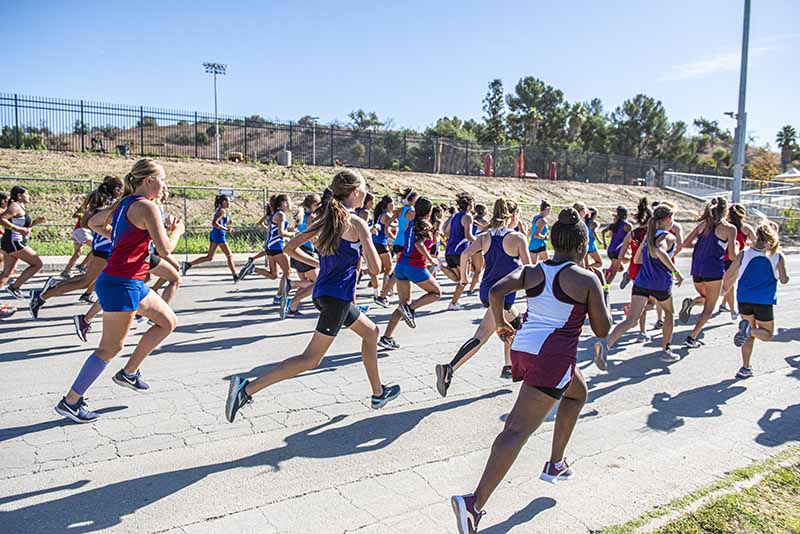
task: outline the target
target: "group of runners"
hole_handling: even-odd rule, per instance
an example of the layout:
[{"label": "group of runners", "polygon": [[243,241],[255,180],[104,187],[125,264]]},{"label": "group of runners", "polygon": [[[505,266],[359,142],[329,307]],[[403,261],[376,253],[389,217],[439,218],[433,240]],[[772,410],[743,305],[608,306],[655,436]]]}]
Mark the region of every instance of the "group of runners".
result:
[{"label": "group of runners", "polygon": [[[165,169],[154,159],[143,158],[121,179],[108,175],[75,213],[74,254],[64,272],[24,295],[21,289],[43,266],[28,240],[32,227],[45,221],[29,214],[34,198],[20,185],[0,197],[2,268],[0,284],[11,298],[28,300],[33,319],[53,297],[77,291],[90,309],[72,318],[79,338],[85,342],[96,316],[102,311],[102,338],[54,409],[61,415],[80,424],[97,420],[84,399],[87,391],[121,350],[135,320],[149,323],[128,360],[113,376],[114,383],[140,392],[149,389],[139,370],[147,357],[175,328],[178,320],[170,305],[183,277],[196,265],[212,260],[217,250],[223,251],[234,283],[256,274],[279,282],[274,301],[282,319],[300,315],[302,302],[309,297],[318,312],[317,327],[304,349],[254,379],[232,377],[224,409],[228,422],[263,389],[318,366],[343,327],[362,338],[361,353],[370,388],[372,408],[379,409],[400,395],[400,385],[384,383],[379,370],[377,351],[399,349],[398,326],[417,327],[419,310],[442,299],[440,275],[455,283],[446,309],[457,312],[465,295],[476,293],[486,310],[476,330],[449,361],[434,365],[436,388],[443,398],[460,368],[496,333],[504,346],[500,376],[524,383],[503,430],[496,438],[481,479],[472,493],[451,498],[460,533],[476,533],[485,505],[530,436],[558,402],[551,454],[539,477],[548,482],[566,481],[574,475],[564,452],[588,394],[586,382],[576,364],[579,338],[586,320],[597,339],[593,349],[594,363],[607,371],[609,351],[626,332],[638,325],[640,341],[650,340],[645,315],[654,309],[665,360],[679,360],[672,348],[675,312],[671,291],[691,275],[698,296],[682,301],[677,319],[689,325],[693,307],[703,307],[683,345],[691,349],[701,346],[703,329],[715,311],[740,319],[732,342],[741,349],[742,361],[737,378],[752,377],[751,358],[754,340],[769,341],[773,334],[778,282],[788,283],[785,259],[779,248],[778,226],[765,219],[748,225],[743,207],[719,197],[709,201],[695,227],[684,237],[673,203],[640,201],[632,220],[625,206],[616,208],[611,222],[601,226],[597,209],[578,202],[555,213],[548,201],[542,201],[529,223],[515,200],[499,197],[488,209],[463,192],[452,205],[438,204],[408,188],[398,199],[388,195],[375,199],[358,171],[341,168],[323,194],[307,194],[295,214],[288,195],[274,195],[260,224],[266,231],[265,248],[237,269],[228,242],[232,229],[229,197],[216,197],[207,255],[190,262],[178,262],[172,254],[185,229],[182,221],[163,212],[167,189]],[[355,300],[361,278],[370,283],[374,305],[396,308],[382,331]],[[632,283],[625,318],[614,326],[607,294],[618,273],[623,288]],[[691,273],[682,273],[675,256],[692,246]],[[71,277],[83,245],[91,243],[91,252]],[[602,242],[610,262],[604,262],[597,248]],[[10,281],[20,260],[28,266]],[[516,301],[518,292],[525,292],[525,306]]]}]

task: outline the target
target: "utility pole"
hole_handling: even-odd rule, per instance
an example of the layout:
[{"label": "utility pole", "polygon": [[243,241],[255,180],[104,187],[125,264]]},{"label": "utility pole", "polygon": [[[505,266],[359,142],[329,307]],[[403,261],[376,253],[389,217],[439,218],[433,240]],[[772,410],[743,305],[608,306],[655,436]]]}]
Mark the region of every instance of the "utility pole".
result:
[{"label": "utility pole", "polygon": [[206,73],[210,73],[213,75],[214,97],[215,132],[216,152],[216,160],[220,161],[220,142],[219,127],[218,112],[217,89],[217,75],[225,75],[227,65],[219,63],[213,63],[207,62],[203,64]]},{"label": "utility pole", "polygon": [[734,151],[733,157],[734,165],[732,195],[732,201],[736,203],[740,202],[745,159],[746,131],[746,113],[745,108],[749,42],[750,0],[745,0],[744,5],[744,12],[739,91],[738,103],[737,122]]}]

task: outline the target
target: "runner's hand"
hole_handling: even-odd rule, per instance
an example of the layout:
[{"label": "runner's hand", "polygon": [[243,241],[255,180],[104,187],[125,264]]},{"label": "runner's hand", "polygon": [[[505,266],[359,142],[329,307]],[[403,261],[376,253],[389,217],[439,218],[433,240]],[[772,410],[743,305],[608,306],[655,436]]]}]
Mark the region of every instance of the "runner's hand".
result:
[{"label": "runner's hand", "polygon": [[496,332],[498,336],[503,342],[508,343],[512,341],[516,333],[516,331],[513,326],[509,324],[505,319],[501,324],[498,324],[496,328]]}]

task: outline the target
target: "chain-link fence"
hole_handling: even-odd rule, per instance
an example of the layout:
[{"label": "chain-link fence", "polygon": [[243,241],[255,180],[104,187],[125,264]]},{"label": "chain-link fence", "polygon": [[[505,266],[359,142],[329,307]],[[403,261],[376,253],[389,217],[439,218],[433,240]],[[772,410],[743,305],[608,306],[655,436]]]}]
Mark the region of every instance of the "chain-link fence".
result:
[{"label": "chain-link fence", "polygon": [[321,125],[311,121],[281,123],[267,120],[257,115],[241,117],[155,108],[0,93],[0,147],[38,149],[213,159],[216,155],[217,118],[219,122],[220,153],[226,159],[267,162],[278,160],[284,150],[291,152],[293,163],[328,166],[343,165],[354,167],[479,176],[484,175],[550,178],[554,174],[561,180],[624,184],[641,184],[650,168],[660,177],[662,171],[668,169],[684,172],[714,172],[705,167],[675,161],[642,159],[625,156],[554,149],[538,145],[502,144],[493,145],[406,132],[345,128]]}]

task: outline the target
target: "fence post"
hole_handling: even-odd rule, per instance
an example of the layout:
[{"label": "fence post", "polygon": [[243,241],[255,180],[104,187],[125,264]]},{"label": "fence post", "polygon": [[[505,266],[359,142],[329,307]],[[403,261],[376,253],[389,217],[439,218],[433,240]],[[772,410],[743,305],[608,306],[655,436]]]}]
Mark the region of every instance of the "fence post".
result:
[{"label": "fence post", "polygon": [[15,118],[15,140],[16,148],[19,149],[21,148],[21,143],[19,122],[18,105],[18,96],[16,93],[14,96]]},{"label": "fence post", "polygon": [[184,247],[184,261],[188,262],[188,222],[187,218],[188,216],[187,201],[186,192],[186,188],[182,188],[183,196],[183,221],[185,226],[185,230],[183,235]]},{"label": "fence post", "polygon": [[195,148],[195,158],[198,158],[199,151],[198,146],[198,115],[196,111],[194,114],[194,130],[195,144],[194,142]]},{"label": "fence post", "polygon": [[84,114],[84,101],[80,99],[80,124],[81,146],[81,152],[85,152],[85,137]]},{"label": "fence post", "polygon": [[244,122],[244,149],[243,154],[244,152],[244,157],[245,163],[248,159],[247,154],[247,120],[245,117]]},{"label": "fence post", "polygon": [[465,175],[469,176],[469,146],[470,142],[466,140],[465,147]]},{"label": "fence post", "polygon": [[403,149],[402,158],[403,166],[407,166],[407,132],[403,131]]},{"label": "fence post", "polygon": [[288,149],[289,151],[293,151],[293,123],[294,122],[290,121],[289,126],[289,145]]},{"label": "fence post", "polygon": [[334,153],[334,128],[331,124],[330,129],[330,164],[333,168],[335,166]]},{"label": "fence post", "polygon": [[493,153],[492,157],[493,159],[491,172],[492,170],[492,176],[495,177],[497,176],[497,167],[498,163],[497,154],[497,146],[496,142],[493,146]]},{"label": "fence post", "polygon": [[367,166],[368,168],[372,168],[372,134],[371,130],[368,130],[367,135],[368,133],[368,155]]},{"label": "fence post", "polygon": [[[140,106],[140,155],[144,157],[144,123],[143,108],[144,107]],[[185,201],[185,196],[184,199]]]}]

